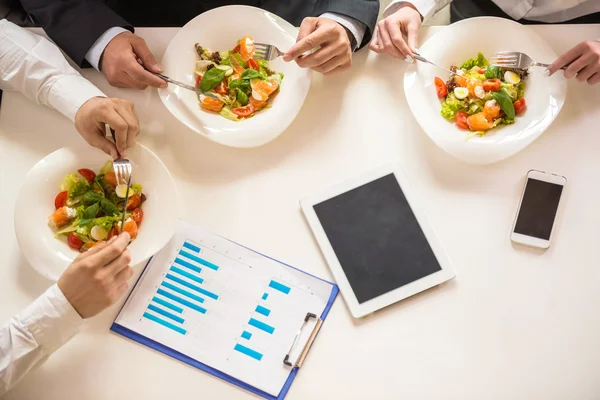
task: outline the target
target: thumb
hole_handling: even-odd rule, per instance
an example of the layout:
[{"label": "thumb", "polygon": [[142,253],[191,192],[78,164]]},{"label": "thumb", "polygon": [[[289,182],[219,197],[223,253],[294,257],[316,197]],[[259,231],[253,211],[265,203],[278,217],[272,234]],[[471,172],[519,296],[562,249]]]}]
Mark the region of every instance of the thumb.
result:
[{"label": "thumb", "polygon": [[97,132],[88,139],[90,145],[99,149],[110,155],[115,161],[119,156],[116,146],[103,135],[103,130],[98,128]]},{"label": "thumb", "polygon": [[139,39],[131,42],[133,49],[138,58],[142,61],[143,66],[153,72],[158,73],[162,72],[163,68],[159,65],[155,58],[147,46],[146,42],[140,38]]},{"label": "thumb", "polygon": [[296,55],[298,47],[298,43],[300,42],[316,30],[318,23],[318,18],[308,17],[302,21],[296,41],[296,44],[286,51],[283,57],[283,61],[287,62],[291,61],[299,55]]}]

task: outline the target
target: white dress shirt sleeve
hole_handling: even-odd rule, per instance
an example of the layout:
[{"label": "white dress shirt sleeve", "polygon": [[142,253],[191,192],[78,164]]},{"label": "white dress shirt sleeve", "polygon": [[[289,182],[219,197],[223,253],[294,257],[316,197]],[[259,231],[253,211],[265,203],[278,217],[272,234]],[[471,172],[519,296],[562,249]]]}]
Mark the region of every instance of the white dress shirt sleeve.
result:
[{"label": "white dress shirt sleeve", "polygon": [[52,107],[73,121],[78,110],[88,99],[105,95],[91,83],[82,77],[75,69],[71,67],[57,47],[46,39],[5,20],[0,20],[0,89],[20,91],[27,97],[38,103]]},{"label": "white dress shirt sleeve", "polygon": [[130,31],[120,27],[112,27],[106,31],[96,40],[85,56],[85,58],[96,70],[100,71],[100,60],[103,53],[106,47],[112,39],[121,33]]},{"label": "white dress shirt sleeve", "polygon": [[80,330],[84,323],[82,319],[65,297],[58,286],[54,284],[34,302],[0,329],[0,397],[26,375],[30,370],[43,361],[52,353],[64,344]]},{"label": "white dress shirt sleeve", "polygon": [[393,0],[384,11],[383,18],[386,18],[397,11],[402,7],[408,3],[413,5],[419,12],[423,18],[423,22],[425,22],[441,9],[453,1],[451,0],[417,0],[409,1]]},{"label": "white dress shirt sleeve", "polygon": [[361,22],[351,17],[336,13],[326,12],[328,13],[324,13],[319,17],[327,18],[332,20],[338,23],[350,31],[353,36],[354,40],[352,44],[354,52],[361,44],[363,40],[366,30],[366,26]]}]

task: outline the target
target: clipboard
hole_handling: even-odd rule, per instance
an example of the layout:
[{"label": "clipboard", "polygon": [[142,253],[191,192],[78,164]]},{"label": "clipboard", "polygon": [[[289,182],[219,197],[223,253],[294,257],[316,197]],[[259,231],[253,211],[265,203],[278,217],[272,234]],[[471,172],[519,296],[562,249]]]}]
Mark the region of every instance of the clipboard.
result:
[{"label": "clipboard", "polygon": [[[147,337],[120,324],[115,321],[111,326],[110,330],[132,340],[208,373],[266,399],[273,400],[280,400],[284,399],[307,356],[313,343],[339,292],[339,287],[335,284],[300,270],[290,265],[233,242],[231,242],[259,255],[331,285],[331,291],[327,303],[320,316],[312,314],[306,316],[299,331],[286,356],[281,360],[282,364],[290,367],[290,372],[285,383],[277,396],[272,395],[266,392],[199,361],[168,346]],[[147,263],[118,314],[119,315],[142,278],[151,264],[152,258]],[[297,340],[304,335],[308,336],[308,340],[302,345],[303,340]],[[297,353],[297,357],[292,355]]]}]

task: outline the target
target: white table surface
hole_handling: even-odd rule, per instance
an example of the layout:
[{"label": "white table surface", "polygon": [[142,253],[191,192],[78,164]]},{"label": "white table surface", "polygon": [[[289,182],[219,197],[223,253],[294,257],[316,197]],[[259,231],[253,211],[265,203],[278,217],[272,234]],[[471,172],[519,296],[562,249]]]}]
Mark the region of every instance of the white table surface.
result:
[{"label": "white table surface", "polygon": [[[337,300],[287,398],[296,399],[588,399],[600,397],[600,304],[598,248],[600,229],[599,185],[600,157],[600,88],[569,81],[569,94],[563,110],[549,130],[526,150],[506,161],[490,166],[468,166],[448,156],[426,137],[408,109],[403,90],[404,63],[363,50],[356,55],[351,73],[325,78],[316,75],[308,98],[295,122],[280,138],[261,148],[247,150],[228,148],[199,137],[175,120],[162,105],[155,90],[139,91],[110,88],[99,73],[88,69],[83,73],[108,94],[134,100],[142,123],[141,142],[157,153],[173,174],[180,191],[180,214],[183,218],[326,279],[332,277],[299,209],[298,200],[307,194],[371,168],[387,160],[399,160],[413,184],[423,196],[427,212],[458,273],[455,280],[357,321],[352,319],[341,297]],[[207,374],[108,331],[118,309],[118,304],[89,321],[89,328],[72,340],[6,395],[6,399],[247,399],[252,395]],[[32,270],[20,253],[13,227],[13,208],[21,179],[39,159],[79,138],[70,122],[55,112],[29,102],[19,94],[5,92],[0,113],[0,252],[3,262],[0,272],[0,321],[6,321],[42,293],[51,283]],[[554,244],[547,252],[537,252],[511,246],[509,233],[526,173],[531,167],[565,175],[569,181]],[[600,37],[600,25],[533,27],[560,53],[584,39]],[[162,54],[176,29],[139,29],[155,54]],[[422,40],[439,30],[433,27],[422,30]]]}]

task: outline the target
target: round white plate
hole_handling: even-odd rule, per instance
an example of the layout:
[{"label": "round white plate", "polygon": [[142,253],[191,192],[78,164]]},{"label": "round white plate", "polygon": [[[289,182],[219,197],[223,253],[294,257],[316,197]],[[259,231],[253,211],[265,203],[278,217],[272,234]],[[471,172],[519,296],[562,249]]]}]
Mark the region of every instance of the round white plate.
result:
[{"label": "round white plate", "polygon": [[[69,248],[65,240],[56,238],[53,229],[47,225],[48,217],[55,211],[54,198],[60,191],[59,186],[66,175],[82,168],[88,168],[97,172],[109,158],[105,153],[86,145],[76,147],[62,148],[47,156],[36,164],[25,177],[15,205],[14,222],[17,239],[23,255],[36,271],[55,282],[79,253]],[[139,264],[159,251],[172,237],[178,217],[177,208],[177,191],[170,173],[157,156],[144,146],[137,144],[128,151],[128,158],[133,166],[132,182],[141,184],[148,200],[143,204],[144,218],[137,237],[129,246],[132,258],[131,265]]]},{"label": "round white plate", "polygon": [[[250,119],[238,122],[226,119],[215,113],[205,111],[200,108],[198,99],[194,92],[171,85],[167,89],[159,89],[159,96],[168,110],[178,119],[192,130],[216,142],[233,147],[254,147],[262,145],[279,136],[292,122],[298,113],[307,95],[312,77],[311,70],[298,67],[295,62],[286,63],[280,57],[269,64],[275,71],[284,73],[284,78],[278,95],[273,99],[271,108],[263,110]],[[276,15],[257,8],[246,6],[226,6],[207,11],[188,22],[175,36],[169,44],[162,58],[162,64],[165,70],[164,74],[176,80],[192,85],[196,82],[193,73],[197,55],[194,46],[198,42],[202,47],[215,51],[231,50],[242,37],[251,36],[256,42],[272,44],[284,52],[295,43],[298,31],[289,23]]]},{"label": "round white plate", "polygon": [[[545,131],[556,117],[564,104],[567,90],[567,84],[561,72],[549,78],[543,76],[544,68],[532,67],[526,81],[525,96],[527,109],[512,125],[499,127],[490,131],[483,137],[475,137],[465,141],[468,132],[459,129],[440,115],[441,103],[436,94],[434,79],[437,75],[446,81],[450,74],[427,63],[417,62],[408,68],[404,80],[405,95],[412,112],[424,131],[436,144],[450,154],[468,163],[477,164],[485,164],[497,162],[515,154],[531,143]],[[447,69],[452,65],[458,65],[481,52],[488,58],[498,51],[517,51],[525,53],[538,62],[552,63],[558,56],[547,43],[531,29],[508,19],[489,17],[482,17],[464,20],[451,25],[438,32],[419,49],[421,55],[431,61]]]}]

